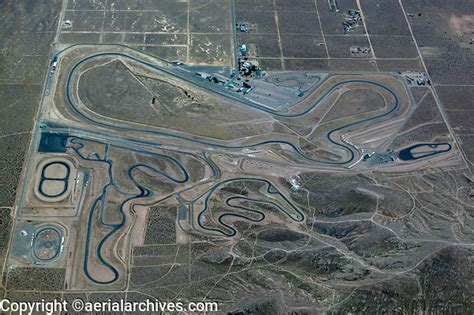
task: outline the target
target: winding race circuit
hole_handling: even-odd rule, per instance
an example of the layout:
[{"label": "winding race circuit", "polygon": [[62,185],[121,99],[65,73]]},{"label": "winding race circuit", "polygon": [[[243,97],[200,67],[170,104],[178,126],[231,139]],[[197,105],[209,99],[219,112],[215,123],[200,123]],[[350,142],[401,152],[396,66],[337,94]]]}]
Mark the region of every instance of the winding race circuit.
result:
[{"label": "winding race circuit", "polygon": [[[369,169],[401,167],[431,163],[441,155],[451,154],[453,147],[448,143],[429,144],[429,152],[415,144],[398,153],[388,148],[413,111],[414,100],[404,80],[395,73],[357,74],[269,73],[271,80],[264,77],[249,79],[247,84],[252,87],[246,93],[231,87],[242,79],[213,72],[204,77],[199,69],[166,61],[122,45],[75,45],[56,53],[53,58],[59,64],[50,72],[35,144],[41,142],[41,152],[34,153],[28,163],[18,219],[53,220],[64,229],[64,244],[49,256],[42,263],[67,265],[66,284],[68,288],[80,289],[97,288],[118,289],[126,284],[134,246],[143,244],[148,212],[158,207],[176,207],[176,242],[186,243],[190,235],[211,239],[230,240],[238,238],[241,227],[272,223],[286,226],[297,231],[308,222],[310,207],[293,199],[303,183],[299,175],[305,172],[362,172]],[[67,175],[45,175],[45,169],[37,165],[54,165],[56,158],[66,159]],[[46,182],[51,191],[59,191],[54,196],[43,190]],[[309,78],[318,78],[303,88]],[[58,165],[51,173],[61,171]],[[57,190],[60,183],[65,189]],[[59,196],[60,200],[47,200]]]}]

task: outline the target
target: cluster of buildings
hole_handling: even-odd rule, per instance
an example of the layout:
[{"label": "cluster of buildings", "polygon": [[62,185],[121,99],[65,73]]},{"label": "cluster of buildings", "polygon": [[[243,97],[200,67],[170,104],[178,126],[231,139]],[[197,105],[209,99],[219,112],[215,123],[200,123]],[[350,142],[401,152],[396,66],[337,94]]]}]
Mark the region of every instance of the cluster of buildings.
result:
[{"label": "cluster of buildings", "polygon": [[[254,89],[250,83],[250,79],[265,75],[259,66],[257,60],[250,50],[250,46],[254,46],[243,43],[236,48],[238,67],[238,72],[233,74],[229,77],[216,73],[196,72],[195,74],[210,82],[221,86],[225,89],[238,93],[241,93],[245,95],[249,93]],[[245,22],[238,22],[235,26],[237,31],[247,33],[254,27]]]},{"label": "cluster of buildings", "polygon": [[420,86],[431,85],[431,83],[426,73],[425,72],[413,71],[407,71],[405,72],[399,72],[399,74],[403,76],[406,80],[409,85],[415,85]]},{"label": "cluster of buildings", "polygon": [[72,21],[70,20],[63,20],[61,24],[61,27],[65,29],[71,28],[72,26]]},{"label": "cluster of buildings", "polygon": [[[251,62],[251,55],[249,50],[249,46],[243,42],[238,48],[239,57],[238,60],[238,71],[240,76],[247,77],[260,77],[262,74],[260,67],[258,67],[256,60]],[[238,32],[249,32],[249,27],[248,23],[244,22],[240,22],[236,25]]]},{"label": "cluster of buildings", "polygon": [[350,52],[352,57],[370,57],[371,55],[371,51],[370,47],[363,47],[357,46],[354,46],[350,47]]},{"label": "cluster of buildings", "polygon": [[242,32],[248,33],[249,31],[249,24],[245,22],[239,22],[237,25],[237,31]]},{"label": "cluster of buildings", "polygon": [[364,153],[362,157],[362,161],[366,162],[372,165],[381,165],[386,164],[393,163],[397,160],[397,156],[395,152],[391,151],[386,151],[388,152],[370,152]]},{"label": "cluster of buildings", "polygon": [[225,89],[239,93],[248,94],[254,88],[248,83],[249,81],[248,79],[244,79],[239,76],[235,76],[235,75],[230,78],[226,76],[215,73],[211,74],[203,72],[196,72],[195,74],[215,84],[219,84]]},{"label": "cluster of buildings", "polygon": [[[362,19],[360,11],[355,9],[350,9],[345,13],[343,15],[343,22],[344,34],[346,34],[352,31],[353,29],[362,25]],[[329,10],[336,13],[340,11],[340,6],[339,8],[338,0],[328,0],[328,4]]]},{"label": "cluster of buildings", "polygon": [[351,9],[349,9],[345,15],[344,13],[343,29],[344,27],[344,34],[346,34],[350,32],[357,27],[361,26],[362,24],[362,20],[361,15],[359,10]]}]

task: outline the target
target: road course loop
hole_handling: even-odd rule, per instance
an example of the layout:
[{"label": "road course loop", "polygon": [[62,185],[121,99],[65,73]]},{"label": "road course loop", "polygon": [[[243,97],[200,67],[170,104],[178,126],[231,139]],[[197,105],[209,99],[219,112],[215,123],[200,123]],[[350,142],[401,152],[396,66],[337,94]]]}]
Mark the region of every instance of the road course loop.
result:
[{"label": "road course loop", "polygon": [[[369,121],[381,118],[391,114],[399,108],[400,102],[395,92],[383,84],[369,80],[357,79],[347,80],[336,83],[320,96],[314,103],[314,105],[300,112],[294,113],[283,113],[251,103],[243,102],[239,100],[242,104],[273,115],[277,117],[288,118],[300,117],[307,114],[336,89],[346,84],[355,83],[369,84],[382,89],[389,93],[394,99],[394,105],[387,112],[347,124],[330,130],[326,135],[327,140],[334,145],[349,152],[349,158],[345,160],[337,161],[318,160],[306,155],[301,148],[287,141],[279,140],[273,140],[258,142],[248,145],[244,145],[236,146],[221,144],[197,137],[196,138],[167,132],[150,130],[132,127],[120,126],[96,120],[88,116],[80,110],[73,100],[70,93],[70,83],[78,67],[87,62],[99,57],[118,57],[128,59],[141,64],[149,68],[172,75],[177,76],[177,74],[165,68],[136,57],[131,56],[126,53],[120,52],[104,52],[90,55],[79,60],[70,68],[67,77],[65,91],[68,104],[75,114],[88,122],[98,126],[115,129],[129,131],[135,131],[163,136],[219,148],[232,149],[240,149],[251,148],[269,144],[275,144],[288,145],[302,158],[310,162],[331,165],[341,165],[349,163],[355,158],[354,148],[347,144],[338,142],[331,137],[336,132],[346,128],[365,123]],[[197,86],[196,82],[187,81]],[[229,98],[229,95],[220,95]],[[211,90],[212,93],[218,93],[215,91]],[[187,80],[181,76],[180,79]]]}]

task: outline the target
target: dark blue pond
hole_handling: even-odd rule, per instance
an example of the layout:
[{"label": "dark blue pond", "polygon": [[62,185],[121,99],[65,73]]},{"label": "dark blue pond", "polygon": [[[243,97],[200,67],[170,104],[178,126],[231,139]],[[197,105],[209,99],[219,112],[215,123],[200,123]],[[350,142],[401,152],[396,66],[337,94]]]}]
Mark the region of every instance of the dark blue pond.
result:
[{"label": "dark blue pond", "polygon": [[42,132],[38,152],[45,153],[51,152],[52,153],[62,153],[66,152],[66,146],[68,137],[68,133],[60,133]]},{"label": "dark blue pond", "polygon": [[[452,148],[451,144],[447,143],[420,143],[404,149],[399,152],[399,158],[404,161],[415,160],[443,153],[448,151]],[[419,148],[426,149],[422,152],[416,153],[412,151]],[[431,148],[433,150],[427,150]]]}]

